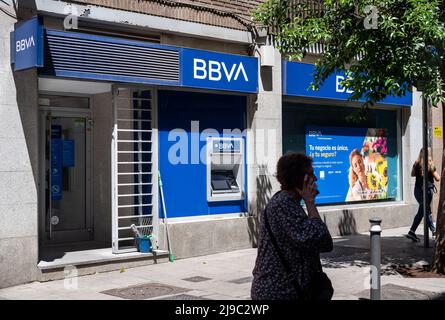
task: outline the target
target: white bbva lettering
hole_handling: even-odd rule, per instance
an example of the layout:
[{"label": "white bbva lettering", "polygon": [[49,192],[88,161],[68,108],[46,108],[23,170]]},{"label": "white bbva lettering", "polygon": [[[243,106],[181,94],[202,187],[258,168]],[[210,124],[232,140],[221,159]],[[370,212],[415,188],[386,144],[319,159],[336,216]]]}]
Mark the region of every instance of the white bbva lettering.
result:
[{"label": "white bbva lettering", "polygon": [[353,93],[353,90],[344,88],[341,84],[341,80],[342,82],[345,78],[346,77],[342,76],[337,75],[336,78],[336,92],[338,92],[342,93],[346,91],[346,93],[351,94]]},{"label": "white bbva lettering", "polygon": [[242,62],[241,62],[239,66],[236,74],[234,80],[237,80],[240,73],[241,71],[243,75],[246,82],[248,82],[249,81],[243,65]]},{"label": "white bbva lettering", "polygon": [[21,39],[23,40],[16,41],[16,52],[24,51],[29,48],[36,45],[35,44],[33,37],[32,35],[30,38],[26,39]]},{"label": "white bbva lettering", "polygon": [[235,62],[229,70],[224,62],[220,62],[211,60],[208,61],[208,66],[206,61],[202,59],[194,59],[193,68],[194,66],[194,71],[193,75],[194,79],[206,79],[208,76],[208,80],[213,81],[221,81],[223,74],[229,83],[232,79],[236,81],[240,77],[240,73],[247,83],[249,80],[246,72],[242,62],[238,66]]},{"label": "white bbva lettering", "polygon": [[235,70],[236,64],[233,64],[231,70],[230,68],[230,72],[229,73],[225,64],[225,63],[222,63],[222,66],[226,77],[229,83],[231,81],[233,74]]},{"label": "white bbva lettering", "polygon": [[197,79],[204,79],[207,77],[206,64],[205,60],[199,59],[194,59],[194,78]]},{"label": "white bbva lettering", "polygon": [[210,60],[209,63],[209,80],[214,81],[220,81],[222,76],[221,73],[221,66],[219,62]]}]

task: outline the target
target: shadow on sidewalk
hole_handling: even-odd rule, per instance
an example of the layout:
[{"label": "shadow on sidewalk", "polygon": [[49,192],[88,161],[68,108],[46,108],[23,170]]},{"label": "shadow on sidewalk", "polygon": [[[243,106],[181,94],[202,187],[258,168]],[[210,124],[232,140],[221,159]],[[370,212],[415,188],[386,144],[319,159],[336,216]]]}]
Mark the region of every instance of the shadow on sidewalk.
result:
[{"label": "shadow on sidewalk", "polygon": [[[381,238],[381,260],[383,273],[396,274],[393,267],[403,265],[413,265],[419,262],[423,264],[430,263],[432,259],[434,247],[434,241],[430,240],[430,248],[423,248],[423,242],[419,242],[415,243],[401,235],[399,236],[390,236]],[[321,254],[322,263],[324,268],[344,268],[352,266],[363,267],[369,266],[370,260],[370,237],[367,235],[349,235],[334,239],[334,251]]]}]

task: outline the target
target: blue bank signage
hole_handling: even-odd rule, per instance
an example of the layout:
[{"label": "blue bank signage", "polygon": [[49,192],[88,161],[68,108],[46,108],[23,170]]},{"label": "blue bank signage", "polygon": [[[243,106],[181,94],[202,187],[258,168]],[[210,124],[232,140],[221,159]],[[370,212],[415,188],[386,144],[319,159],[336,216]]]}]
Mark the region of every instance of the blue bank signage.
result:
[{"label": "blue bank signage", "polygon": [[15,29],[11,36],[11,62],[14,63],[14,70],[17,71],[37,67],[43,67],[43,58],[44,54],[43,47],[43,28],[37,16],[27,21],[19,24],[16,24]]},{"label": "blue bank signage", "polygon": [[258,59],[253,57],[219,53],[184,48],[182,51],[181,62],[181,71],[182,85],[188,87],[212,89],[234,91],[256,93],[258,90]]},{"label": "blue bank signage", "polygon": [[[296,62],[283,62],[283,94],[290,96],[297,96],[315,98],[319,98],[339,100],[347,100],[353,92],[343,87],[341,83],[345,78],[345,73],[337,73],[332,75],[326,79],[322,87],[317,91],[310,89],[310,85],[313,80],[313,75],[315,67],[311,64]],[[380,103],[406,106],[412,106],[412,93],[408,91],[404,97],[397,97],[389,96],[380,102]],[[358,101],[363,102],[366,100],[360,98]]]},{"label": "blue bank signage", "polygon": [[[66,43],[76,43],[87,40],[88,44],[84,46],[81,59],[87,66],[81,65],[76,55],[67,50],[62,61],[57,60],[57,63],[47,63],[46,68],[39,71],[45,74],[68,77],[116,81],[122,82],[141,83],[230,91],[249,93],[258,93],[258,59],[254,57],[221,53],[170,46],[148,44],[144,42],[118,39],[110,37],[95,36],[69,32],[46,30],[48,49],[46,53],[48,62],[52,61],[52,55],[57,53],[59,44],[55,42],[54,37],[66,39]],[[124,55],[133,50],[143,50],[140,48],[150,48],[167,50],[174,59],[179,58],[179,66],[169,72],[177,74],[177,80],[164,80],[154,77],[141,77],[137,75],[133,75],[127,69],[121,70],[114,65],[116,57],[110,54],[110,59],[104,58],[101,66],[109,65],[110,70],[105,71],[95,66],[97,46],[94,42],[111,44],[103,46],[103,57],[107,56],[107,49],[115,55],[116,51],[115,43],[119,45]],[[37,67],[44,67],[44,29],[38,18],[35,17],[27,21],[16,25],[14,31],[11,35],[11,61],[16,71]],[[140,68],[145,69],[144,60],[133,61],[133,66],[140,63]],[[76,60],[76,65],[79,64],[79,68],[73,70],[71,59]],[[164,66],[158,64],[152,68],[158,68],[161,73]]]}]

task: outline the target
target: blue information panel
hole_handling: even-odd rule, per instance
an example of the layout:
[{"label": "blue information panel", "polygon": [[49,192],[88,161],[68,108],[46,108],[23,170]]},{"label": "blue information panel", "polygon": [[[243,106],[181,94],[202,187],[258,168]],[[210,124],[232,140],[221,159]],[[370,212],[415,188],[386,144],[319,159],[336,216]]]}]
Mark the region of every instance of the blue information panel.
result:
[{"label": "blue information panel", "polygon": [[75,165],[75,156],[74,158],[75,152],[75,145],[74,140],[63,140],[63,153],[62,166],[65,167],[74,167]]},{"label": "blue information panel", "polygon": [[223,90],[256,93],[258,90],[258,59],[253,57],[204,51],[182,48],[181,64],[182,85],[190,87]]},{"label": "blue information panel", "polygon": [[13,37],[11,61],[14,65],[14,69],[15,71],[27,69],[35,67],[42,67],[44,54],[43,28],[37,16],[33,18],[23,23],[16,24],[14,33],[11,34]]},{"label": "blue information panel", "polygon": [[320,193],[317,197],[317,203],[333,203],[382,199],[388,199],[388,149],[386,129],[378,128],[354,128],[307,126],[306,131],[306,154],[313,158],[314,172],[318,179],[317,183]]},{"label": "blue information panel", "polygon": [[[345,74],[341,72],[333,74],[326,79],[323,85],[316,91],[309,88],[313,80],[313,75],[315,70],[315,66],[311,64],[296,62],[291,62],[287,61],[283,63],[283,91],[284,95],[295,96],[341,100],[347,100],[350,96],[352,92],[348,89],[344,88],[341,83],[345,78]],[[389,96],[380,102],[380,103],[406,106],[412,106],[412,92],[406,92],[406,95],[402,97],[397,97]],[[364,103],[365,99],[364,99],[357,100]]]}]

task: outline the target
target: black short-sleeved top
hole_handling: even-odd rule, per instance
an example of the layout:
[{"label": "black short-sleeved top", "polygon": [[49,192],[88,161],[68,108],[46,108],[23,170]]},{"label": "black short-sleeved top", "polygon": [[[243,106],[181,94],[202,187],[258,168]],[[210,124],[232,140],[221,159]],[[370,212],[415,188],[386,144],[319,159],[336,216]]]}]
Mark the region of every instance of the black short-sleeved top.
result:
[{"label": "black short-sleeved top", "polygon": [[[423,189],[423,178],[421,166],[420,164],[416,162],[414,165],[414,170],[416,179],[415,182],[415,187]],[[437,168],[433,167],[428,170],[428,174],[427,181],[428,179],[428,184],[430,187],[434,185],[434,177],[433,175]]]},{"label": "black short-sleeved top", "polygon": [[[263,213],[267,218],[272,232],[287,264],[291,269],[292,274],[289,275],[280,257],[270,239],[270,235],[265,225],[263,216],[261,220],[259,233],[258,252],[253,274],[254,278],[252,283],[251,294],[253,300],[288,300],[298,299],[298,293],[307,290],[313,274],[321,271],[320,252],[330,252],[333,248],[333,243],[328,228],[322,220],[317,218],[309,218],[300,204],[296,201],[292,195],[285,191],[280,191],[274,195],[267,205]],[[299,289],[295,288],[298,283]]]}]

